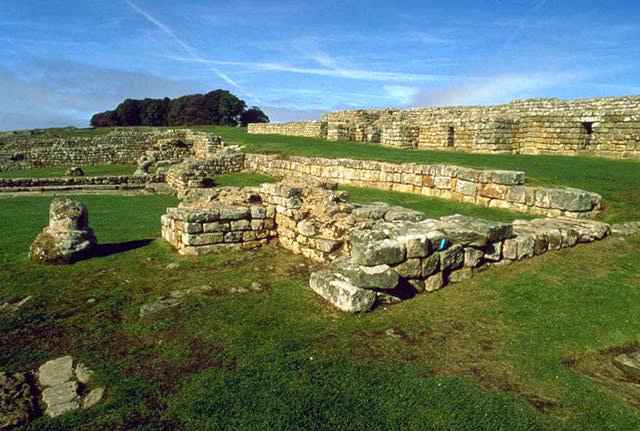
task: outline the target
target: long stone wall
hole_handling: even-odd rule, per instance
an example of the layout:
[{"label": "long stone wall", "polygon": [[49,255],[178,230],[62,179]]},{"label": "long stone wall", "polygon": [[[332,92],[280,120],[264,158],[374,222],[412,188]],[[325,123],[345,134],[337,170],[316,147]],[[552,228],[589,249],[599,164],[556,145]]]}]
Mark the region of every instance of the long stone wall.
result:
[{"label": "long stone wall", "polygon": [[218,146],[219,142],[208,134],[184,129],[124,128],[115,130],[107,134],[88,137],[74,137],[68,138],[52,137],[46,134],[33,134],[22,132],[12,134],[7,133],[0,136],[0,170],[38,167],[61,166],[76,166],[102,164],[133,164],[149,151],[154,151],[158,160],[180,160],[194,153],[205,153],[212,147]]},{"label": "long stone wall", "polygon": [[248,125],[248,133],[253,134],[274,134],[294,136],[317,138],[323,137],[323,123],[317,121],[313,122],[303,122],[281,123],[252,123]]},{"label": "long stone wall", "polygon": [[[376,143],[391,147],[488,153],[583,155],[617,158],[640,158],[640,96],[565,101],[558,99],[539,99],[517,100],[505,105],[489,106],[416,108],[405,110],[390,109],[345,111],[330,113],[321,118],[321,137],[332,141],[343,140]],[[289,134],[286,124],[271,133]],[[297,123],[296,128],[304,127]],[[250,126],[249,133],[254,133]]]},{"label": "long stone wall", "polygon": [[447,165],[433,165],[399,164],[384,162],[360,160],[295,157],[284,159],[274,155],[246,154],[245,169],[285,178],[312,178],[347,185],[418,194],[469,203],[487,207],[508,209],[532,214],[557,217],[562,216],[576,218],[592,218],[600,211],[602,202],[601,195],[577,189],[530,187],[525,185],[525,173],[516,171],[480,170]]}]

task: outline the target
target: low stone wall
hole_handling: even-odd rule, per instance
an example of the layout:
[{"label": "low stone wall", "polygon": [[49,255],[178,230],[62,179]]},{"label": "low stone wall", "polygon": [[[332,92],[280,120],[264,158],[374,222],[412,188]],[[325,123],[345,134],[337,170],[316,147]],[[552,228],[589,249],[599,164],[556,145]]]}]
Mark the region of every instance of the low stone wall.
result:
[{"label": "low stone wall", "polygon": [[28,178],[0,178],[0,188],[46,187],[49,186],[106,185],[139,184],[159,183],[163,183],[165,179],[164,175],[159,175],[137,176],[97,176],[75,177]]},{"label": "low stone wall", "polygon": [[168,186],[180,196],[189,189],[198,188],[207,188],[212,186],[214,182],[212,177],[228,173],[239,172],[244,169],[245,161],[245,154],[241,152],[235,147],[221,147],[215,152],[208,152],[205,159],[189,159],[168,169],[166,176]]},{"label": "low stone wall", "polygon": [[102,164],[132,164],[151,151],[155,160],[180,160],[195,154],[200,155],[207,154],[222,145],[220,138],[212,136],[207,133],[184,129],[124,128],[115,130],[107,134],[85,137],[58,138],[43,134],[17,133],[0,136],[0,170],[55,166],[76,166]]},{"label": "low stone wall", "polygon": [[302,122],[280,123],[250,123],[247,130],[249,134],[274,134],[294,136],[317,138],[323,137],[323,124],[317,120],[312,122]]},{"label": "low stone wall", "polygon": [[602,200],[600,195],[578,189],[530,187],[525,185],[525,173],[516,171],[480,170],[447,165],[432,165],[398,164],[383,162],[361,160],[294,157],[283,159],[273,155],[246,154],[245,169],[285,178],[303,178],[308,177],[340,184],[418,194],[474,204],[487,207],[500,208],[523,212],[531,214],[556,217],[589,218],[593,217],[600,211]]},{"label": "low stone wall", "polygon": [[254,193],[249,189],[221,189],[212,191],[207,197],[216,201],[203,206],[202,202],[193,204],[186,203],[177,208],[169,208],[166,214],[161,217],[162,237],[182,254],[196,256],[210,253],[225,248],[231,248],[250,249],[265,244],[271,239],[277,236],[275,229],[275,208],[262,205],[260,196]]}]

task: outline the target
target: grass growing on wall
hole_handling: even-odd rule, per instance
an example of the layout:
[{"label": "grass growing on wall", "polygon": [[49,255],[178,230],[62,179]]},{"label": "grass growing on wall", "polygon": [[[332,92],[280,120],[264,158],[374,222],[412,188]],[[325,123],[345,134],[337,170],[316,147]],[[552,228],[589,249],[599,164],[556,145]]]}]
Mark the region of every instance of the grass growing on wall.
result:
[{"label": "grass growing on wall", "polygon": [[[32,295],[34,299],[17,314],[0,318],[0,362],[4,371],[26,371],[53,357],[70,354],[92,367],[99,382],[108,388],[105,400],[95,408],[54,419],[39,419],[30,429],[151,430],[262,429],[473,430],[639,430],[640,412],[613,393],[564,364],[569,357],[639,340],[640,280],[640,239],[610,240],[547,254],[532,261],[486,270],[471,280],[376,312],[355,316],[337,312],[307,288],[310,269],[302,258],[272,246],[253,252],[226,251],[201,258],[181,257],[159,238],[159,216],[177,201],[169,196],[82,196],[100,243],[109,245],[107,254],[69,266],[39,266],[27,260],[28,245],[47,222],[48,197],[22,197],[2,200],[0,215],[0,304]],[[142,320],[138,307],[172,291],[206,284],[215,288],[211,294],[191,297],[181,306]],[[233,287],[248,287],[256,281],[264,286],[265,291],[233,295]]]}]

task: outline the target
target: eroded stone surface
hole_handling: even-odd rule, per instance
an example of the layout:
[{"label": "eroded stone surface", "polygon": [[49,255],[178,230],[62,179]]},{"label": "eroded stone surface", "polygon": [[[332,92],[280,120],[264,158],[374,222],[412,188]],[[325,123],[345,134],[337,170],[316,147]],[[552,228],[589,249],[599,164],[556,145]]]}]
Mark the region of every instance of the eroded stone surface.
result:
[{"label": "eroded stone surface", "polygon": [[40,233],[31,246],[30,253],[31,259],[37,262],[52,264],[68,264],[89,257],[93,251],[97,242],[94,234],[88,223],[88,211],[82,203],[66,198],[56,198],[51,202],[49,214],[49,225]]},{"label": "eroded stone surface", "polygon": [[38,371],[38,377],[39,383],[43,386],[55,386],[70,381],[74,375],[73,360],[72,356],[65,356],[47,362],[40,367]]},{"label": "eroded stone surface", "polygon": [[313,273],[310,278],[310,285],[311,289],[342,311],[354,313],[365,312],[371,310],[375,304],[377,296],[375,292],[357,287],[350,283],[344,278],[333,272],[325,270]]},{"label": "eroded stone surface", "polygon": [[617,356],[613,359],[614,364],[627,375],[632,378],[636,379],[640,379],[640,350],[635,352],[622,354]]}]

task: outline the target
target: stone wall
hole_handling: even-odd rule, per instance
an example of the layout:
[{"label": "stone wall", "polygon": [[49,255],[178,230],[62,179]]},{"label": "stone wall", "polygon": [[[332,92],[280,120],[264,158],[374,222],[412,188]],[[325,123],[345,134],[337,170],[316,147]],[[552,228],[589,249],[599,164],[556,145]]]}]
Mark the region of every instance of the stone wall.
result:
[{"label": "stone wall", "polygon": [[0,178],[0,192],[9,192],[38,190],[57,187],[107,186],[136,185],[136,186],[157,183],[163,183],[165,179],[164,175],[149,175],[147,176],[105,176],[83,177],[66,177],[44,178]]},{"label": "stone wall", "polygon": [[201,188],[210,188],[214,183],[213,176],[242,171],[245,165],[245,154],[239,151],[239,148],[235,146],[225,147],[220,146],[213,150],[206,153],[197,153],[201,157],[189,158],[180,163],[173,166],[167,170],[166,175],[167,185],[181,197],[188,189]]},{"label": "stone wall", "polygon": [[602,199],[600,195],[578,189],[530,187],[525,185],[525,173],[516,171],[480,170],[447,165],[433,165],[399,164],[384,162],[360,160],[295,157],[284,159],[271,155],[246,154],[245,165],[246,169],[284,178],[308,178],[347,185],[418,194],[469,203],[487,207],[508,209],[537,215],[552,216],[563,216],[575,218],[592,218],[601,210]]},{"label": "stone wall", "polygon": [[248,188],[224,188],[217,190],[190,190],[178,208],[170,208],[162,218],[162,236],[182,254],[193,255],[206,254],[230,247],[243,249],[256,247],[276,238],[282,247],[327,266],[311,275],[310,288],[344,312],[368,312],[378,305],[399,302],[424,292],[437,291],[448,284],[471,278],[480,267],[507,264],[564,248],[605,238],[612,231],[607,224],[588,220],[546,219],[500,223],[457,215],[432,219],[417,211],[379,203],[364,205],[349,203],[333,186],[288,180],[280,183]]},{"label": "stone wall", "polygon": [[252,123],[248,125],[248,134],[274,134],[315,138],[319,138],[327,135],[323,131],[323,124],[317,120],[312,122],[273,123]]},{"label": "stone wall", "polygon": [[[505,105],[489,106],[418,108],[405,110],[389,109],[344,111],[327,114],[321,120],[321,139],[378,143],[391,147],[487,153],[586,155],[619,158],[640,158],[640,96],[634,97],[617,97],[566,101],[558,99],[539,99],[517,100]],[[272,133],[288,134],[286,125],[280,125],[281,129]]]},{"label": "stone wall", "polygon": [[260,196],[250,189],[239,189],[228,188],[211,191],[204,198],[201,194],[194,202],[188,199],[177,208],[169,208],[166,214],[161,217],[162,237],[182,254],[198,256],[225,248],[251,249],[264,244],[277,235],[275,231],[275,208],[262,205]]},{"label": "stone wall", "polygon": [[219,144],[218,140],[206,133],[182,129],[124,128],[115,130],[107,134],[88,137],[58,138],[43,134],[34,134],[24,133],[6,134],[0,137],[0,170],[55,166],[75,166],[105,164],[132,164],[151,151],[158,160],[180,160],[196,152],[205,152]]}]

